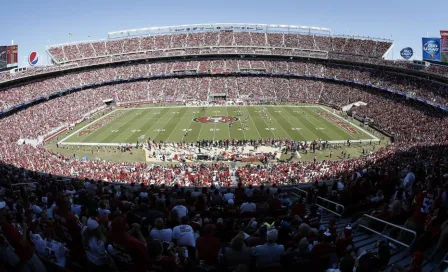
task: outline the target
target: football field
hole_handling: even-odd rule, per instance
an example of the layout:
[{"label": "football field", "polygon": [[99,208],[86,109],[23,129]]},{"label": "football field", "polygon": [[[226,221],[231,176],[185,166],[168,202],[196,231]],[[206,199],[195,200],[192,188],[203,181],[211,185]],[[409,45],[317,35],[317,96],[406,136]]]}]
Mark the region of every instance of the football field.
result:
[{"label": "football field", "polygon": [[333,113],[333,111],[324,107],[316,105],[302,106],[244,106],[240,107],[232,106],[194,107],[154,107],[125,109],[119,108],[102,116],[82,127],[75,130],[58,143],[64,145],[88,145],[114,146],[124,143],[133,143],[145,141],[149,138],[156,141],[171,142],[195,142],[199,140],[251,139],[268,138],[277,138],[301,141],[323,140],[335,143],[348,141],[378,141],[379,139],[362,128]]}]

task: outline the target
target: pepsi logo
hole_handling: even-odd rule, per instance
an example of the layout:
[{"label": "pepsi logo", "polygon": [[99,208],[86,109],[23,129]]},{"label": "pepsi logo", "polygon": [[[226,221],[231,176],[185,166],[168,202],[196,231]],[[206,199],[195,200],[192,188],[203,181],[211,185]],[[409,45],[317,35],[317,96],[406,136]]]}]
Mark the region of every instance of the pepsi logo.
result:
[{"label": "pepsi logo", "polygon": [[39,59],[38,60],[38,55],[36,51],[33,51],[29,54],[28,61],[31,66],[33,66],[37,64]]}]

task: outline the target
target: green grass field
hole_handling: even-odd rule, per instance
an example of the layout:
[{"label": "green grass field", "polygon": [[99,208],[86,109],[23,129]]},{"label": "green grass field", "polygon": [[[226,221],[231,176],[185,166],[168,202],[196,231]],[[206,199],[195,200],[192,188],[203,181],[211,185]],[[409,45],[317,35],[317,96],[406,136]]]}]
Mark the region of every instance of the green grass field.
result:
[{"label": "green grass field", "polygon": [[[293,139],[297,141],[326,140],[333,142],[353,140],[377,141],[376,137],[354,124],[348,122],[325,107],[314,106],[263,106],[229,107],[206,107],[204,111],[202,107],[161,107],[122,109],[115,110],[79,128],[77,128],[58,143],[64,145],[116,145],[120,143],[133,143],[150,138],[157,141],[178,142],[194,142],[200,139],[222,140],[227,139],[245,139],[274,138]],[[231,128],[226,121],[234,120]],[[184,136],[186,130],[189,134]]]}]

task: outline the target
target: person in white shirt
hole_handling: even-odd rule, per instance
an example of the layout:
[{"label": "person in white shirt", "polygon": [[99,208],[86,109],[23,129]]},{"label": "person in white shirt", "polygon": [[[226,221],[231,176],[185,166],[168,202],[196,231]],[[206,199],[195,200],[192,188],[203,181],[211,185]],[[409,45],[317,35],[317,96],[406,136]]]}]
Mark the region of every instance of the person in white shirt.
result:
[{"label": "person in white shirt", "polygon": [[71,206],[71,211],[76,215],[79,217],[80,216],[82,212],[81,205],[78,204],[78,198],[74,198],[73,200],[73,204]]},{"label": "person in white shirt", "polygon": [[181,218],[181,225],[177,226],[173,228],[173,239],[178,245],[182,245],[194,247],[196,246],[196,243],[193,229],[189,224],[188,226],[189,218],[185,216]]},{"label": "person in white shirt", "polygon": [[89,263],[90,271],[105,271],[109,266],[110,261],[109,260],[106,249],[106,237],[101,227],[97,218],[92,217],[87,220],[87,226],[83,229],[82,236],[82,240],[84,247],[87,259]]},{"label": "person in white shirt", "polygon": [[171,229],[167,228],[168,229],[163,229],[164,225],[164,222],[162,218],[157,218],[155,221],[155,226],[150,232],[150,237],[155,240],[159,240],[161,242],[172,242],[173,231]]},{"label": "person in white shirt", "polygon": [[241,214],[245,212],[251,212],[255,213],[256,211],[256,204],[252,202],[249,200],[248,202],[244,202],[241,206],[240,208],[240,212]]},{"label": "person in white shirt", "polygon": [[110,210],[106,209],[108,208],[106,204],[103,202],[102,201],[99,205],[98,211],[98,215],[99,219],[108,221],[109,214],[111,213]]},{"label": "person in white shirt", "polygon": [[413,184],[415,180],[415,176],[411,169],[405,169],[406,176],[405,177],[402,182],[402,187],[405,192],[409,195],[410,195],[412,190]]},{"label": "person in white shirt", "polygon": [[178,206],[177,204],[174,208],[173,206],[173,210],[176,210],[178,214],[179,219],[187,215],[188,213],[188,209],[183,205],[181,204],[185,204],[185,200],[181,200],[183,201],[179,201]]},{"label": "person in white shirt", "polygon": [[224,202],[228,202],[228,200],[232,199],[233,201],[234,197],[234,194],[232,193],[230,187],[228,190],[227,188],[227,192],[223,195],[223,200]]}]

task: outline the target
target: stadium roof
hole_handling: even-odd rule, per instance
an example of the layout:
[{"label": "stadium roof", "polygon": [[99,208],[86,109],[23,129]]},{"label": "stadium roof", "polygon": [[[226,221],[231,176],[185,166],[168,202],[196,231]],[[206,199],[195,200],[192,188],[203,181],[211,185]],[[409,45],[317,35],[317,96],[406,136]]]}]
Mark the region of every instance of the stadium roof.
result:
[{"label": "stadium roof", "polygon": [[194,24],[173,26],[153,27],[133,29],[110,32],[108,34],[108,38],[117,38],[129,36],[135,36],[149,34],[176,33],[189,33],[209,31],[239,31],[262,32],[279,32],[283,33],[288,32],[302,32],[327,34],[331,34],[331,29],[327,28],[309,26],[287,25],[260,24],[246,23],[216,23],[214,24]]}]

